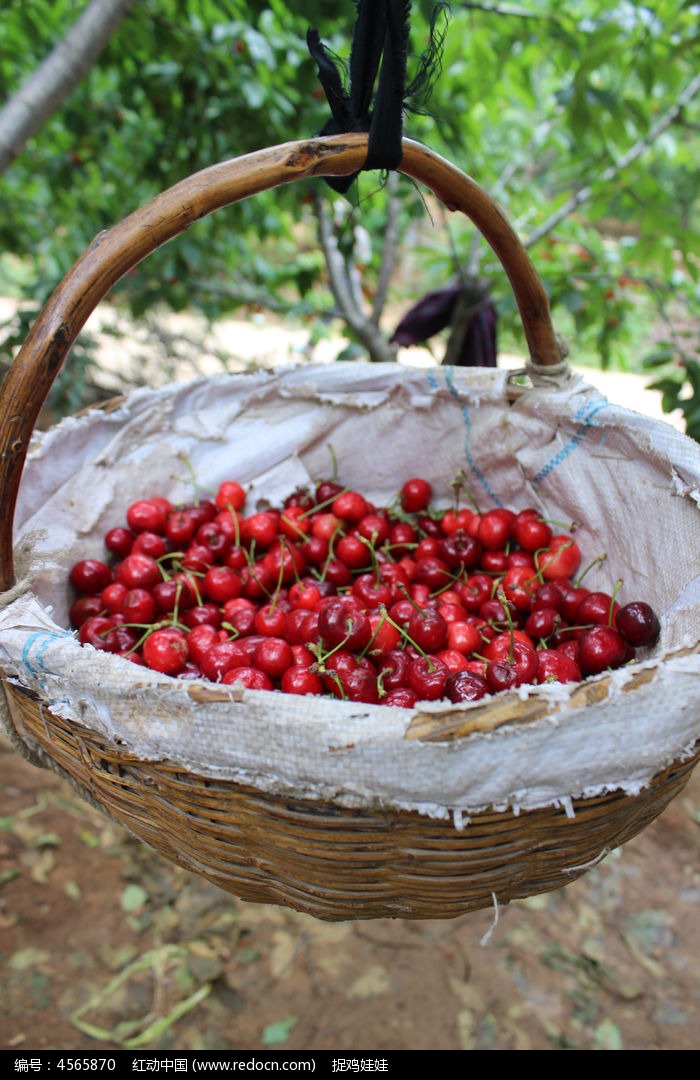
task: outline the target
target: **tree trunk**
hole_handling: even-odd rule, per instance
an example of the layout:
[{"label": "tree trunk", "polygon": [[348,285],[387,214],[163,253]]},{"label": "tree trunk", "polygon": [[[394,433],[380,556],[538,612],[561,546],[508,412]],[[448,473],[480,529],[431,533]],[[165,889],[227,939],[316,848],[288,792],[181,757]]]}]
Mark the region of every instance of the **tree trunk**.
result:
[{"label": "tree trunk", "polygon": [[361,292],[355,269],[351,263],[347,264],[339,248],[323,198],[317,190],[315,197],[315,207],[321,246],[327,266],[330,287],[339,310],[344,320],[367,351],[372,362],[395,362],[397,349],[389,341],[378,325],[363,310]]},{"label": "tree trunk", "polygon": [[135,0],[91,0],[82,14],[65,36],[0,111],[0,175],[5,171],[30,139],[61,104],[90,68]]}]

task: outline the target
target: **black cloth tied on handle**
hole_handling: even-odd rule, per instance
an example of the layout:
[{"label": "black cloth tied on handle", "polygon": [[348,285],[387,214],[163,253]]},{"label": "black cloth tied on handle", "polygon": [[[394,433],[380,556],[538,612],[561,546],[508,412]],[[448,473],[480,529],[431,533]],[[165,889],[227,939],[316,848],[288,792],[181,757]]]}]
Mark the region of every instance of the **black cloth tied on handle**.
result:
[{"label": "black cloth tied on handle", "polygon": [[[307,34],[308,48],[318,67],[319,78],[333,115],[321,131],[323,135],[363,131],[369,132],[368,154],[363,169],[391,170],[397,168],[402,158],[403,115],[406,92],[406,71],[411,3],[406,0],[358,0],[357,11],[350,57],[350,89],[345,90],[339,69],[323,44],[316,29],[310,29]],[[355,180],[357,173],[347,177],[327,178],[328,184],[338,193],[345,193]],[[376,96],[373,91],[379,74]]]}]

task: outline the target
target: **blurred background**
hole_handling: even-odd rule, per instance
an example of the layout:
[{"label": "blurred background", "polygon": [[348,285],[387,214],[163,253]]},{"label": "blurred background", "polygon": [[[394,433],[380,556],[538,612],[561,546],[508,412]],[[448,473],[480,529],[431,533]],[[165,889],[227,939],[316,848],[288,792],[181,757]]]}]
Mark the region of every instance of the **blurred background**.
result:
[{"label": "blurred background", "polygon": [[[465,169],[502,205],[527,247],[549,293],[556,327],[570,342],[573,363],[590,371],[633,373],[656,386],[655,407],[696,438],[699,434],[698,148],[700,143],[698,6],[684,0],[487,3],[416,1],[412,8],[408,82],[415,78],[432,33],[442,48],[429,93],[416,93],[404,129]],[[317,27],[326,45],[347,61],[355,10],[350,0],[307,0],[303,4],[230,0],[5,0],[0,17],[0,362],[8,364],[42,302],[94,236],[182,177],[224,158],[318,133],[331,114],[305,41],[308,27]],[[508,281],[469,221],[456,219],[405,178],[364,173],[345,198],[318,181],[299,183],[216,213],[161,249],[123,279],[89,322],[51,396],[54,416],[143,380],[164,381],[205,371],[309,360],[396,359],[405,363],[489,364],[524,351]]]}]

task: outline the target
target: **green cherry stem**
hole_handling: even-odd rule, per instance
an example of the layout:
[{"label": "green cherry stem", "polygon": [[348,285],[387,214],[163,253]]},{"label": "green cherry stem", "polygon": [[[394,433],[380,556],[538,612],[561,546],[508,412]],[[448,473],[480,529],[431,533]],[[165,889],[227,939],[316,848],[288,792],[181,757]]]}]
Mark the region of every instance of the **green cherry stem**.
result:
[{"label": "green cherry stem", "polygon": [[397,630],[402,637],[427,661],[431,672],[435,670],[435,665],[428,653],[426,653],[408,633],[406,629],[402,627],[391,618],[387,612],[386,621]]},{"label": "green cherry stem", "polygon": [[607,558],[607,554],[603,552],[603,554],[596,556],[585,568],[579,576],[574,582],[574,587],[580,587],[584,578],[593,567],[604,562]]},{"label": "green cherry stem", "polygon": [[612,592],[609,608],[608,619],[608,626],[612,628],[614,608],[616,597],[623,584],[623,580],[619,577]]}]

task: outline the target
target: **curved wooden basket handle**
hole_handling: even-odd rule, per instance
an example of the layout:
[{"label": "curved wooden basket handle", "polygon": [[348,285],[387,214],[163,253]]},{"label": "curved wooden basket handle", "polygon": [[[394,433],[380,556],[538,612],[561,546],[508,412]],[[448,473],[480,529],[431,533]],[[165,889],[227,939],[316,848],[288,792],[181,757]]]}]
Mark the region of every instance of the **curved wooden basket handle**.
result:
[{"label": "curved wooden basket handle", "polygon": [[[212,211],[276,186],[302,178],[349,175],[361,168],[367,155],[367,134],[346,134],[289,143],[259,151],[206,168],[171,187],[107,231],[100,233],[64,278],[45,305],[7,375],[0,396],[0,590],[13,585],[12,526],[18,488],[31,434],[48,392],[75,339],[94,309],[121,277],[154,250]],[[525,249],[498,207],[474,181],[457,168],[421,144],[405,139],[400,171],[428,186],[449,209],[461,211],[471,218],[499,258],[509,278],[520,313],[533,369],[552,370],[561,366],[561,357],[551,322],[546,294]]]}]

